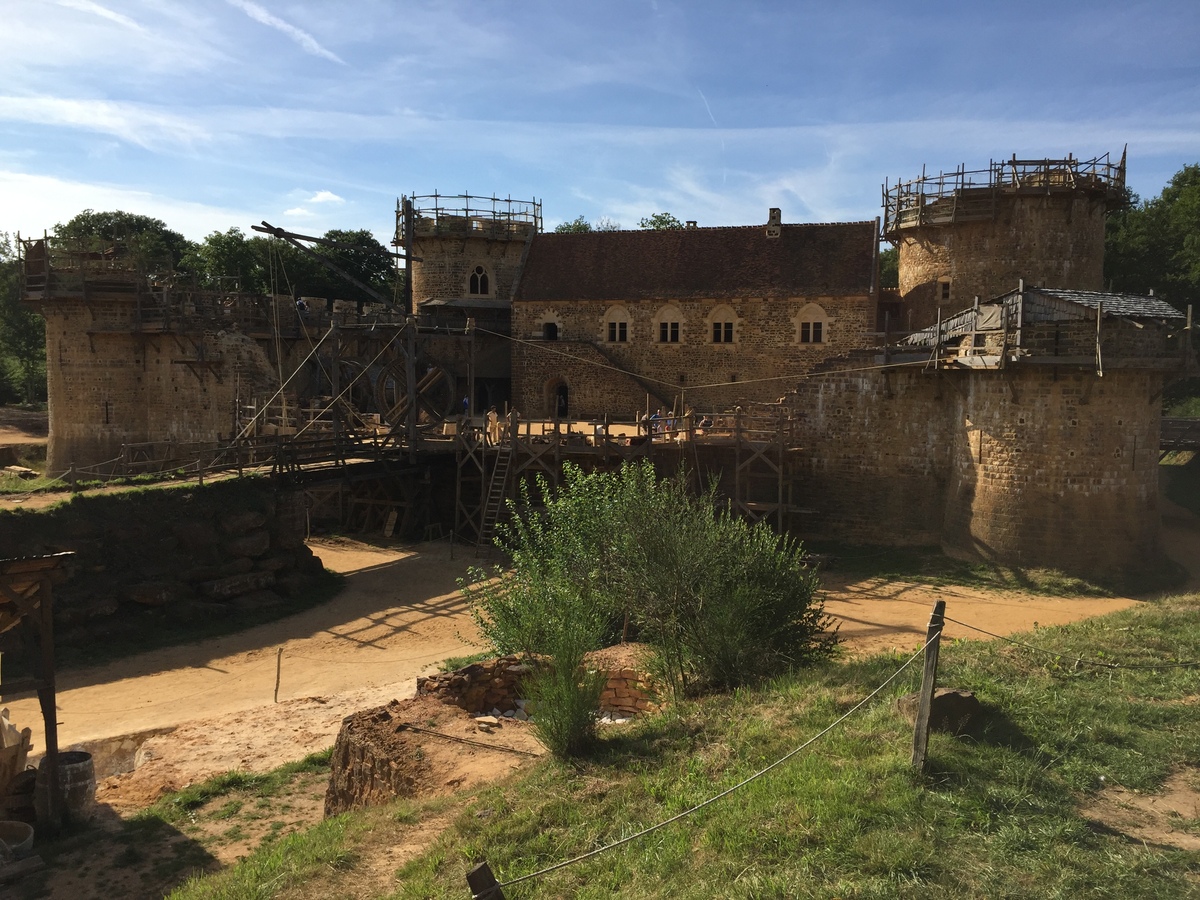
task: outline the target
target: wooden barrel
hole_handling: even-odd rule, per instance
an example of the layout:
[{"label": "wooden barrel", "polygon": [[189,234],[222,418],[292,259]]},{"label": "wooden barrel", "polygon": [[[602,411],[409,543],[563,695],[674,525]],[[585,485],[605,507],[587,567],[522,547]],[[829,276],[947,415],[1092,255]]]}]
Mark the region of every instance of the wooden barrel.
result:
[{"label": "wooden barrel", "polygon": [[69,751],[58,754],[58,779],[59,785],[61,822],[51,821],[49,803],[49,775],[47,761],[44,757],[38,768],[35,786],[34,797],[37,822],[40,827],[52,830],[62,825],[80,825],[89,822],[95,811],[96,781],[92,754],[81,751]]}]

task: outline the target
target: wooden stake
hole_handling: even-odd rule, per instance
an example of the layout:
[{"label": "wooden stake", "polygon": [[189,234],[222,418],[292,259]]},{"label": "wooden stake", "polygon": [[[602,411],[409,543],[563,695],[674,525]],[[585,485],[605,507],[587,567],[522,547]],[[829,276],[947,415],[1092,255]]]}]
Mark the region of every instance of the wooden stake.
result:
[{"label": "wooden stake", "polygon": [[278,647],[277,650],[277,660],[276,675],[274,693],[274,703],[278,703],[279,689],[280,689],[281,673],[282,647]]},{"label": "wooden stake", "polygon": [[925,769],[930,715],[935,687],[941,634],[944,624],[945,601],[940,600],[935,603],[927,629],[927,641],[925,649],[924,668],[918,708],[914,729],[912,766],[922,773]]}]

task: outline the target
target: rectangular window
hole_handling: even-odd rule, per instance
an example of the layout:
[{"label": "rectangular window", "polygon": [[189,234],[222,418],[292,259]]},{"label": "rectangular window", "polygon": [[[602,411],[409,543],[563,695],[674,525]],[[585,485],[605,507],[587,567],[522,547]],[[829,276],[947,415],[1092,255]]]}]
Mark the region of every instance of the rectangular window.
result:
[{"label": "rectangular window", "polygon": [[627,342],[627,323],[623,321],[613,321],[608,323],[608,342]]},{"label": "rectangular window", "polygon": [[939,281],[939,298],[940,302],[948,302],[950,299],[950,280]]},{"label": "rectangular window", "polygon": [[660,322],[660,328],[659,341],[663,343],[679,343],[679,327],[680,323],[676,322]]},{"label": "rectangular window", "polygon": [[814,322],[800,322],[800,343],[819,343],[823,342],[823,322],[818,321]]},{"label": "rectangular window", "polygon": [[802,322],[800,325],[800,343],[810,343],[812,339],[811,336],[811,323],[807,322]]},{"label": "rectangular window", "polygon": [[713,343],[733,343],[734,329],[734,322],[714,322],[713,325],[712,337]]},{"label": "rectangular window", "polygon": [[812,333],[813,337],[812,339],[814,343],[819,343],[823,341],[823,323],[819,321],[812,323]]}]

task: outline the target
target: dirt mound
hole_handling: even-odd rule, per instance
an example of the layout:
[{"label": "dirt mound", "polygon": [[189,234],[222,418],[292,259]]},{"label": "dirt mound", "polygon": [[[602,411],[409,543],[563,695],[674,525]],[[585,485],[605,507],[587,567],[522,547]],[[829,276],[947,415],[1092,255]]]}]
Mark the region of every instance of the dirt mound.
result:
[{"label": "dirt mound", "polygon": [[352,809],[389,802],[397,797],[440,796],[496,779],[545,751],[526,723],[508,718],[489,728],[482,730],[468,712],[430,698],[417,698],[355,713],[344,720],[332,754],[330,783],[324,806],[327,817]]}]

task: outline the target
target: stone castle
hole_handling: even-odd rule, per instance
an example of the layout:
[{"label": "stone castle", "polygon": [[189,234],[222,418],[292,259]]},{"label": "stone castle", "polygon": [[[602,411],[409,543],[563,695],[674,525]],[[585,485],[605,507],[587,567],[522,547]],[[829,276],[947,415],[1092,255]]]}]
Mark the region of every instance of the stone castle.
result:
[{"label": "stone castle", "polygon": [[[1189,363],[1180,314],[1160,300],[1101,291],[1105,212],[1124,200],[1125,161],[1012,160],[886,186],[881,221],[790,225],[773,209],[765,226],[542,234],[540,204],[490,198],[415,196],[398,223],[397,242],[410,254],[418,405],[396,388],[405,353],[387,323],[403,323],[406,311],[359,309],[298,316],[290,299],[191,291],[100,254],[95,258],[41,241],[26,244],[27,297],[47,314],[52,470],[110,461],[141,441],[218,442],[262,425],[267,407],[279,435],[302,432],[305,412],[351,383],[353,414],[387,423],[419,405],[423,425],[509,403],[527,419],[635,421],[653,407],[709,414],[766,404],[794,421],[794,445],[788,448],[789,527],[800,534],[872,543],[941,544],[952,552],[1022,565],[1116,574],[1145,569],[1159,561],[1157,494],[1159,397],[1164,381]],[[899,246],[899,291],[880,289],[879,237]]]}]

